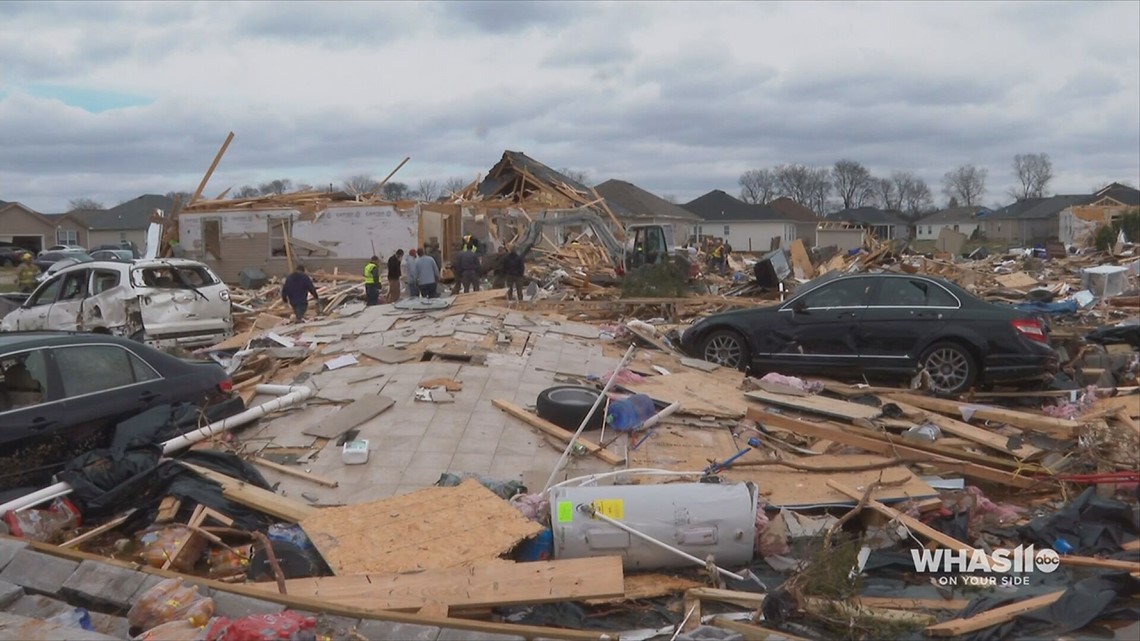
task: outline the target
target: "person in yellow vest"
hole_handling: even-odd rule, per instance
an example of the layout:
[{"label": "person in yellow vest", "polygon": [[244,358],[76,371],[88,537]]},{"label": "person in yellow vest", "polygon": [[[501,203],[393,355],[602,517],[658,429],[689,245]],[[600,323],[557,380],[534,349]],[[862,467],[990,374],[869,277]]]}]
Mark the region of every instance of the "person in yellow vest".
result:
[{"label": "person in yellow vest", "polygon": [[377,305],[379,300],[378,267],[379,258],[373,255],[365,266],[363,271],[366,297],[366,305],[370,306]]},{"label": "person in yellow vest", "polygon": [[716,246],[711,255],[712,259],[712,264],[718,273],[723,274],[725,271],[727,262],[726,257],[725,245],[721,243]]},{"label": "person in yellow vest", "polygon": [[36,278],[40,272],[39,268],[34,265],[32,261],[32,256],[29,252],[22,255],[22,261],[17,271],[17,282],[19,291],[25,293],[31,293],[34,289],[36,285]]},{"label": "person in yellow vest", "polygon": [[476,251],[477,247],[477,244],[472,234],[467,234],[463,236],[463,242],[460,251]]}]

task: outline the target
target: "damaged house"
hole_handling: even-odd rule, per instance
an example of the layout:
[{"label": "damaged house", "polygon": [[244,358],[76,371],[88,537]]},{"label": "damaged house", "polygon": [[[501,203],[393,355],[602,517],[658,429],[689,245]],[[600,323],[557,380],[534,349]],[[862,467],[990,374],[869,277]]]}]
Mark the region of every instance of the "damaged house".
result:
[{"label": "damaged house", "polygon": [[701,220],[698,216],[669,201],[626,181],[611,179],[596,186],[595,190],[604,198],[619,220],[627,224],[657,224],[672,230],[674,245],[682,245],[688,242]]}]

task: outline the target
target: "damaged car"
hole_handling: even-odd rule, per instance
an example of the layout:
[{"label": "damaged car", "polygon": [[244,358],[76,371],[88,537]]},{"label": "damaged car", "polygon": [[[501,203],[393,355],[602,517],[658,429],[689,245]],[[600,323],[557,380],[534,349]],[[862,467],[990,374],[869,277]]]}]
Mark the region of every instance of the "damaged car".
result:
[{"label": "damaged car", "polygon": [[681,337],[682,348],[691,355],[729,367],[760,373],[812,374],[839,377],[884,376],[912,376],[925,369],[930,390],[943,394],[958,394],[976,385],[1042,379],[1058,369],[1058,356],[1050,345],[1045,326],[1037,319],[1010,306],[982,301],[951,282],[919,275],[885,273],[845,275],[833,272],[799,287],[792,298],[778,305],[713,314],[688,327]]},{"label": "damaged car", "polygon": [[57,330],[100,333],[123,336],[162,348],[213,345],[233,335],[233,316],[228,287],[203,263],[185,259],[144,259],[132,261],[97,261],[74,264],[64,268],[39,285],[21,306],[7,314],[0,322],[0,331],[24,331]]},{"label": "damaged car", "polygon": [[213,361],[180,359],[126,338],[64,332],[0,332],[0,487],[10,486],[14,480],[34,476],[37,470],[53,469],[80,452],[108,445],[116,424],[160,405],[187,404],[220,419],[245,410],[243,401],[233,393],[233,382],[225,371]]}]

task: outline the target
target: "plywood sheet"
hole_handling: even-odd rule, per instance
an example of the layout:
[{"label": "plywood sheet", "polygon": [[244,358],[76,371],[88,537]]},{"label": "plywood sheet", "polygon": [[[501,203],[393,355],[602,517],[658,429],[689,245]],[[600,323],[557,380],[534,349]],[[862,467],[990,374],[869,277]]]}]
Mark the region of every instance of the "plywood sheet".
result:
[{"label": "plywood sheet", "polygon": [[624,595],[616,598],[595,598],[584,600],[589,605],[598,605],[618,603],[628,601],[653,598],[682,593],[690,589],[704,586],[704,582],[682,577],[653,573],[647,574],[626,575],[624,579]]},{"label": "plywood sheet", "polygon": [[659,401],[682,403],[679,413],[701,416],[712,416],[726,418],[741,418],[750,405],[738,389],[744,375],[735,371],[722,368],[716,372],[682,371],[666,376],[652,376],[641,382],[621,386],[627,390],[644,393]]},{"label": "plywood sheet", "polygon": [[431,487],[415,492],[372,502],[325,509],[299,523],[335,574],[398,573],[419,570],[448,568],[491,560],[514,547],[518,542],[540,532],[542,526],[527,519],[505,501],[471,478],[455,487]]},{"label": "plywood sheet", "polygon": [[818,396],[801,396],[777,394],[766,391],[760,390],[746,393],[747,397],[767,404],[793,408],[812,413],[848,420],[854,420],[858,419],[869,420],[876,418],[882,414],[879,408],[850,402]]},{"label": "plywood sheet", "polygon": [[[433,602],[453,608],[473,608],[536,604],[573,600],[621,597],[625,590],[621,556],[601,557],[520,563],[503,562],[399,574],[368,574],[286,580],[286,590],[289,595],[313,598],[368,610],[416,611]],[[276,594],[277,584],[269,583],[252,584],[255,588]]]},{"label": "plywood sheet", "polygon": [[1004,287],[1015,289],[1025,289],[1034,287],[1038,284],[1038,280],[1030,276],[1024,272],[1016,272],[1011,274],[995,276],[995,280]]},{"label": "plywood sheet", "polygon": [[[884,469],[853,472],[837,472],[829,471],[816,473],[777,466],[753,467],[731,467],[722,475],[733,482],[750,481],[757,484],[760,494],[772,506],[792,508],[820,505],[852,505],[856,502],[826,484],[830,479],[849,487],[861,488],[878,480],[889,481],[906,479],[902,485],[881,488],[871,495],[876,501],[889,502],[937,496],[938,492],[917,477],[903,465]],[[792,460],[799,465],[836,468],[862,466],[890,461],[890,459],[875,455],[820,455]],[[740,461],[747,461],[747,455]]]},{"label": "plywood sheet", "polygon": [[815,274],[815,269],[807,253],[802,239],[797,239],[790,245],[789,252],[790,254],[794,277],[799,280],[804,280],[813,278]]},{"label": "plywood sheet", "polygon": [[384,363],[395,364],[406,362],[415,359],[416,355],[405,350],[399,349],[392,347],[371,347],[360,349],[360,353],[365,356]]},{"label": "plywood sheet", "polygon": [[323,420],[302,430],[303,434],[333,439],[337,438],[357,426],[367,421],[390,408],[395,404],[395,400],[389,397],[372,395],[373,396],[362,396],[347,406],[332,414]]},{"label": "plywood sheet", "polygon": [[[656,427],[651,436],[636,449],[629,451],[630,468],[657,468],[678,471],[688,471],[699,472],[709,466],[711,460],[722,461],[734,454],[740,449],[733,440],[730,431],[726,428],[698,428],[678,426],[671,426],[667,428]],[[642,482],[650,482],[655,479],[662,481],[673,480],[667,477],[646,477]]]}]

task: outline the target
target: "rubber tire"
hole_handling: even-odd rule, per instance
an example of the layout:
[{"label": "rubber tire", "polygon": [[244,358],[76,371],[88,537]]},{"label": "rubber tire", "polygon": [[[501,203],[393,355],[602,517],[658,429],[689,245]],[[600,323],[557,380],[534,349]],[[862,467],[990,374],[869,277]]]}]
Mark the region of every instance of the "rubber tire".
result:
[{"label": "rubber tire", "polygon": [[706,352],[711,342],[717,338],[730,337],[736,340],[740,347],[741,351],[741,361],[734,368],[741,371],[746,371],[752,359],[749,346],[746,340],[739,332],[729,329],[720,329],[710,333],[701,340],[697,351],[700,358],[709,362],[713,362],[725,367],[732,367],[706,358]]},{"label": "rubber tire", "polygon": [[[571,432],[576,431],[600,394],[596,389],[578,386],[554,386],[543,391],[537,396],[536,407],[538,416]],[[599,429],[603,426],[605,407],[603,402],[594,413],[586,427],[587,430]]]},{"label": "rubber tire", "polygon": [[949,349],[955,351],[963,357],[967,368],[967,373],[964,380],[950,390],[930,390],[938,395],[954,396],[966,392],[973,386],[978,379],[979,372],[976,359],[968,349],[959,343],[950,341],[941,341],[933,344],[924,351],[918,364],[925,370],[929,357],[937,351]]}]

